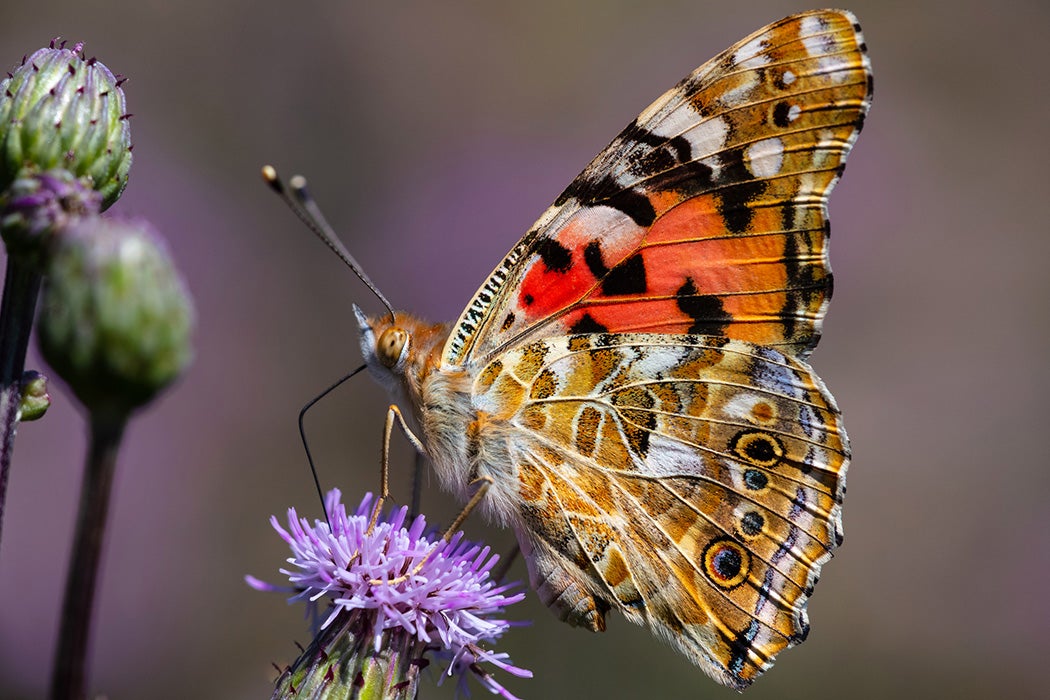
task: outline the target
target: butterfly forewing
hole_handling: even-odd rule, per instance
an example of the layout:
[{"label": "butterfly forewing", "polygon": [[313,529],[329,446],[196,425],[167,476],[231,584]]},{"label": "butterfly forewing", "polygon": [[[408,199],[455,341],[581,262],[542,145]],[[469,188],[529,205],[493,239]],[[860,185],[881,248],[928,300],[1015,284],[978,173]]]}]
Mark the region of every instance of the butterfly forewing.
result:
[{"label": "butterfly forewing", "polygon": [[804,356],[816,343],[832,284],[827,255],[827,199],[863,122],[870,100],[870,71],[859,29],[849,13],[815,12],[789,18],[757,32],[698,69],[642,113],[574,181],[486,281],[462,315],[445,346],[444,361],[454,365],[483,359],[535,338],[577,332],[702,333],[752,341]]}]

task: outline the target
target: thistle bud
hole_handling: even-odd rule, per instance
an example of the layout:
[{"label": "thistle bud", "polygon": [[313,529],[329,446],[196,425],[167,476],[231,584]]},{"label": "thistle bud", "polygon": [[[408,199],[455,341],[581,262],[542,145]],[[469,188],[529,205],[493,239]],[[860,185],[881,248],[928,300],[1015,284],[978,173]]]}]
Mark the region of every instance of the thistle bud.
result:
[{"label": "thistle bud", "polygon": [[90,411],[124,416],[147,402],[179,375],[191,359],[190,335],[193,315],[192,302],[160,238],[146,223],[91,217],[72,222],[60,237],[56,237],[47,262],[38,327],[38,337],[44,358]]},{"label": "thistle bud", "polygon": [[34,421],[42,417],[50,406],[50,398],[47,385],[47,378],[38,372],[30,370],[23,373],[20,384],[21,392],[18,420],[22,422]]},{"label": "thistle bud", "polygon": [[63,170],[56,170],[18,177],[0,196],[0,230],[8,254],[28,256],[39,262],[56,234],[68,225],[71,219],[95,215],[100,211],[101,195],[87,186],[82,180]]},{"label": "thistle bud", "polygon": [[6,189],[22,174],[62,169],[87,182],[102,195],[104,209],[114,203],[125,187],[131,163],[130,132],[121,83],[104,65],[93,58],[86,60],[81,57],[82,43],[68,49],[52,41],[51,46],[34,52],[0,84],[0,190]]}]

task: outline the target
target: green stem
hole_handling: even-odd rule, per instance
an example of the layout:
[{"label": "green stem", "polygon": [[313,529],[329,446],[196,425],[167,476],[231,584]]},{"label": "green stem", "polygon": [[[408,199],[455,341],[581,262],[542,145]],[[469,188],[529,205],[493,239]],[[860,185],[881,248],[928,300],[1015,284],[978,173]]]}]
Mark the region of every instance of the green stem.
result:
[{"label": "green stem", "polygon": [[95,591],[117,454],[127,417],[116,418],[93,415],[91,419],[91,442],[84,473],[71,565],[67,580],[50,695],[51,700],[83,700],[86,696],[86,669]]},{"label": "green stem", "polygon": [[0,531],[1,535],[8,476],[12,458],[21,396],[21,379],[41,282],[41,276],[35,263],[24,256],[8,254],[2,301],[0,305]]}]

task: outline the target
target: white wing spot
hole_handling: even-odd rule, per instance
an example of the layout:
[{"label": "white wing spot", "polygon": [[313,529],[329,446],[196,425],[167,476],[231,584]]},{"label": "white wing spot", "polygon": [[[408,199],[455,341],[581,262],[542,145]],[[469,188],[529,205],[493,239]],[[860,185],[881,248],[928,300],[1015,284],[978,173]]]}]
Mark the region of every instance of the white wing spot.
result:
[{"label": "white wing spot", "polygon": [[669,139],[674,138],[697,125],[700,119],[700,115],[688,102],[678,107],[648,126],[649,130],[656,136]]},{"label": "white wing spot", "polygon": [[784,85],[790,85],[798,78],[791,70],[786,70],[782,77],[782,81]]},{"label": "white wing spot", "polygon": [[649,127],[652,133],[659,137],[669,139],[681,136],[690,144],[692,158],[697,159],[722,151],[729,131],[729,125],[723,118],[714,118],[703,120],[700,114],[688,103],[677,108]]},{"label": "white wing spot", "polygon": [[844,56],[829,56],[820,60],[820,68],[822,72],[830,76],[833,81],[837,83],[845,82],[850,76],[850,72],[853,67],[849,59]]},{"label": "white wing spot", "polygon": [[819,72],[831,78],[835,82],[840,83],[848,80],[851,67],[850,58],[838,54],[846,48],[841,46],[835,36],[828,33],[828,28],[819,17],[811,16],[803,19],[801,27],[802,42],[810,56],[818,59]]},{"label": "white wing spot", "polygon": [[705,467],[703,457],[697,448],[672,438],[663,435],[657,432],[650,433],[649,446],[646,461],[646,473],[656,477],[669,477],[685,475],[698,475],[704,473]]},{"label": "white wing spot", "polygon": [[800,116],[801,112],[801,108],[797,105],[791,105],[788,110],[787,117],[788,121],[792,122]]},{"label": "white wing spot", "polygon": [[827,54],[833,53],[836,47],[834,38],[829,35],[819,35],[817,36],[805,36],[802,40],[808,54],[813,58],[826,58]]},{"label": "white wing spot", "polygon": [[722,118],[712,118],[697,124],[684,134],[691,147],[693,159],[700,159],[719,152],[723,149],[730,128],[728,122]]},{"label": "white wing spot", "polygon": [[669,346],[661,348],[652,347],[638,357],[632,365],[632,375],[647,378],[654,378],[678,366],[689,353],[689,349],[682,346]]},{"label": "white wing spot", "polygon": [[779,173],[783,164],[784,145],[781,139],[775,137],[756,142],[747,147],[745,155],[749,170],[757,177],[771,177]]},{"label": "white wing spot", "polygon": [[578,247],[583,248],[593,236],[595,231],[601,231],[602,243],[601,247],[607,262],[614,259],[617,261],[630,251],[632,242],[636,240],[639,234],[639,227],[631,218],[618,209],[603,205],[594,205],[581,208],[577,213],[570,226],[565,229],[559,239],[562,244],[570,248]]},{"label": "white wing spot", "polygon": [[[821,18],[816,15],[809,15],[802,18],[800,33],[804,42],[818,42],[825,37],[813,36],[821,34],[827,31],[826,26]],[[811,56],[815,56],[824,53],[818,50],[815,54],[809,43],[806,43],[807,50],[809,50]]]},{"label": "white wing spot", "polygon": [[733,60],[735,64],[740,65],[753,61],[752,65],[747,67],[754,67],[769,64],[769,57],[763,54],[765,41],[764,37],[759,37],[751,40],[739,48],[734,55]]}]

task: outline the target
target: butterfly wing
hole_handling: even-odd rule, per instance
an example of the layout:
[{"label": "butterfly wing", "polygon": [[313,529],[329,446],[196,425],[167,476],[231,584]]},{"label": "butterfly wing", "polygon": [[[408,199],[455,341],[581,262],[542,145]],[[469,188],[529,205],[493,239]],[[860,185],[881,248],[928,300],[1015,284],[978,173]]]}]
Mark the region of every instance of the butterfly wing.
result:
[{"label": "butterfly wing", "polygon": [[603,611],[613,607],[664,636],[719,682],[742,689],[771,664],[777,652],[802,640],[807,632],[806,603],[824,562],[841,539],[841,508],[849,450],[834,400],[807,364],[772,349],[722,337],[633,334],[591,334],[538,340],[502,356],[479,374],[474,390],[478,408],[512,426],[503,432],[506,450],[518,473],[520,500],[519,537],[528,556],[532,583],[544,601],[571,622],[603,630]]},{"label": "butterfly wing", "polygon": [[751,341],[803,356],[816,344],[832,284],[827,255],[827,198],[842,169],[870,103],[870,70],[858,24],[849,12],[817,11],[791,17],[766,27],[700,67],[642,113],[577,177],[483,284],[454,327],[442,353],[445,364],[484,363],[502,351],[538,337],[587,332],[704,333]]}]

